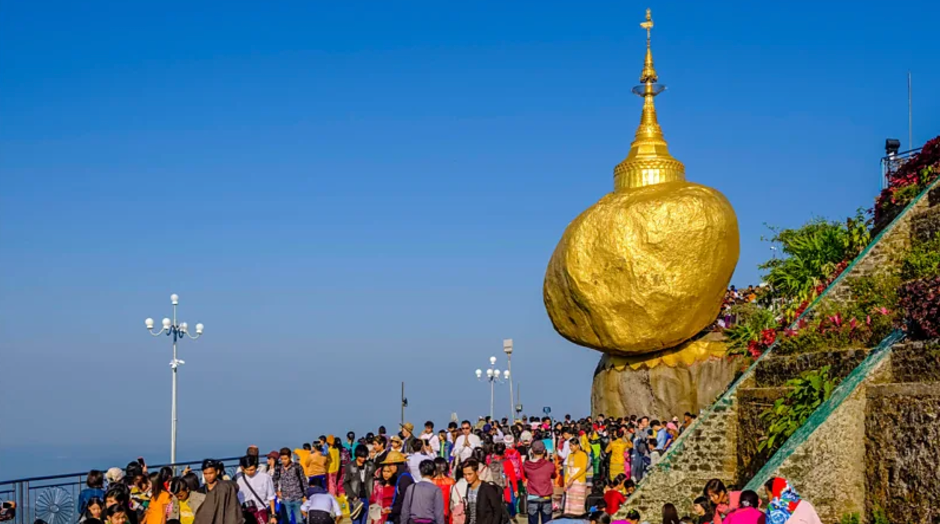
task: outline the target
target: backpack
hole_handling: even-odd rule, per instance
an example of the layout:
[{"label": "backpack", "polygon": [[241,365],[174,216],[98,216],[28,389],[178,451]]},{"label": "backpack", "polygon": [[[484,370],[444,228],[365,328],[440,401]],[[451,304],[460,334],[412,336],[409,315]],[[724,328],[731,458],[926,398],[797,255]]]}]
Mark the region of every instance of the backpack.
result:
[{"label": "backpack", "polygon": [[504,460],[492,460],[487,467],[491,478],[491,483],[500,489],[501,494],[507,483],[504,468]]}]

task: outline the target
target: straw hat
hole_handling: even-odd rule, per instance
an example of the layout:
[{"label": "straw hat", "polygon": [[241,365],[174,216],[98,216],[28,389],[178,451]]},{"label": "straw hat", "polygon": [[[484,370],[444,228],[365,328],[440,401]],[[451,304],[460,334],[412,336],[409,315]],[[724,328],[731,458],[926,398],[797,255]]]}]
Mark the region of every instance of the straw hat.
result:
[{"label": "straw hat", "polygon": [[385,465],[389,465],[405,463],[407,459],[402,453],[393,450],[389,452],[385,460],[380,464]]}]

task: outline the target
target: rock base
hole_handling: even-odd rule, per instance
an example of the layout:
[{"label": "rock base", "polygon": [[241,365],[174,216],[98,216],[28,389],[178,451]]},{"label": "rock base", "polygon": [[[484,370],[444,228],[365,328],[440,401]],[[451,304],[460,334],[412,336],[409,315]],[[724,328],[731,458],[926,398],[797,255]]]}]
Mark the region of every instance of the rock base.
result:
[{"label": "rock base", "polygon": [[687,412],[696,413],[712,404],[719,395],[724,392],[740,372],[745,369],[749,361],[742,356],[726,357],[726,344],[716,335],[710,335],[696,340],[687,342],[677,347],[641,357],[626,358],[607,355],[602,356],[594,375],[592,391],[592,413],[617,417],[633,415],[646,415],[666,420]]}]

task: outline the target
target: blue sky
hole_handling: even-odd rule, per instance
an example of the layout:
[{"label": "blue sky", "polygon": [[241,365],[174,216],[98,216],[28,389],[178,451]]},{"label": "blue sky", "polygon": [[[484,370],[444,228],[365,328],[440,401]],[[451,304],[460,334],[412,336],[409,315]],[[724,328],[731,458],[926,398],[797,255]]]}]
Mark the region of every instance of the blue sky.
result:
[{"label": "blue sky", "polygon": [[[273,448],[352,427],[360,432],[397,421],[399,382],[407,380],[413,420],[476,416],[487,410],[488,390],[471,375],[509,336],[516,340],[514,368],[529,413],[549,404],[558,412],[586,413],[597,354],[564,341],[553,331],[541,304],[541,282],[548,259],[568,221],[612,189],[612,169],[626,154],[640,115],[640,100],[629,93],[641,70],[645,36],[639,26],[646,4],[624,2],[326,3],[307,2],[245,3],[7,2],[0,4],[0,272],[3,378],[0,382],[0,477],[62,469],[23,463],[52,449],[63,462],[84,468],[94,448],[96,460],[127,460],[143,450],[166,457],[169,410],[169,344],[143,333],[143,318],[168,315],[170,292],[182,295],[181,318],[207,324],[206,338],[182,347],[180,459],[240,452],[249,441]],[[672,153],[685,163],[688,179],[722,190],[739,214],[742,253],[734,283],[757,283],[757,264],[770,255],[763,223],[794,227],[814,215],[840,218],[870,204],[879,187],[878,168],[884,137],[899,137],[907,147],[906,71],[913,71],[916,144],[940,132],[940,85],[934,24],[940,5],[928,1],[884,4],[850,2],[726,3],[652,2],[654,54],[661,81],[671,87],[656,103]],[[508,391],[499,389],[498,414],[509,411]]]}]

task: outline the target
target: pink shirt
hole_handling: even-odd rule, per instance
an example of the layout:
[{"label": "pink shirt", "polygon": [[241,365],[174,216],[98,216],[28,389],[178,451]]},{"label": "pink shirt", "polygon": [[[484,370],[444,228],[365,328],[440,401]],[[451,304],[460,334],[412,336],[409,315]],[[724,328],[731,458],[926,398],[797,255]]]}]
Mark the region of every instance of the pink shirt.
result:
[{"label": "pink shirt", "polygon": [[724,524],[766,524],[766,517],[764,512],[754,508],[748,507],[746,508],[740,508],[729,513],[722,523]]}]

